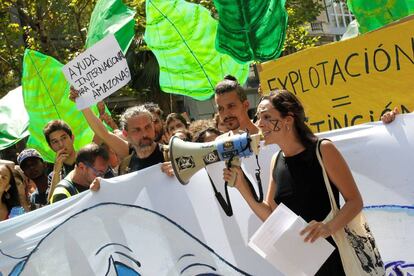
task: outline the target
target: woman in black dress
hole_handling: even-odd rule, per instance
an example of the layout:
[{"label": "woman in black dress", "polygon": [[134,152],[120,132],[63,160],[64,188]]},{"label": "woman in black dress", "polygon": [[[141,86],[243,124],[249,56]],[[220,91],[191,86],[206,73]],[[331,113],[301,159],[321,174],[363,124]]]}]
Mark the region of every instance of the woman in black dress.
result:
[{"label": "woman in black dress", "polygon": [[[235,186],[240,192],[251,208],[262,221],[266,220],[279,203],[283,203],[294,212],[310,223],[302,232],[305,242],[313,242],[319,238],[325,238],[336,247],[330,235],[342,228],[360,212],[363,206],[362,199],[351,173],[344,159],[332,142],[325,140],[320,143],[320,152],[338,205],[339,207],[339,192],[346,201],[335,218],[327,223],[322,222],[331,210],[329,198],[322,172],[316,153],[317,138],[305,123],[305,115],[303,107],[296,97],[288,91],[277,91],[261,101],[258,107],[258,119],[257,123],[263,135],[266,144],[278,144],[281,150],[272,157],[270,182],[265,200],[261,204],[255,201],[239,168],[224,169],[224,179],[228,181],[231,177],[233,171],[237,174]],[[337,248],[316,275],[345,275]]]}]

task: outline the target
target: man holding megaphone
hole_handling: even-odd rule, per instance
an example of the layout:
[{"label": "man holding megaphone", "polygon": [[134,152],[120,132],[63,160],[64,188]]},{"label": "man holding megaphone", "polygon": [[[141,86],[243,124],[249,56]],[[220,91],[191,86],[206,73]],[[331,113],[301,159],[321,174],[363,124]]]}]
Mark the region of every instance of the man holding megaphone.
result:
[{"label": "man holding megaphone", "polygon": [[[230,131],[217,138],[215,142],[207,143],[194,143],[184,142],[179,139],[173,137],[170,141],[170,155],[175,174],[182,184],[187,184],[189,180],[196,172],[210,164],[221,161],[226,161],[226,166],[228,170],[233,166],[241,166],[239,158],[255,154],[258,168],[255,173],[259,192],[259,196],[256,195],[255,189],[251,183],[245,175],[244,176],[250,184],[250,188],[255,199],[259,202],[263,200],[263,194],[260,176],[260,167],[258,161],[258,156],[260,137],[258,133],[258,129],[251,121],[248,115],[249,103],[244,90],[239,84],[235,78],[231,76],[226,76],[224,80],[217,84],[215,91],[215,99],[220,119]],[[236,173],[232,179],[224,183],[225,189],[226,201],[223,197],[209,175],[211,184],[217,198],[225,213],[230,217],[233,213],[228,191],[228,186],[233,186],[235,181]]]}]

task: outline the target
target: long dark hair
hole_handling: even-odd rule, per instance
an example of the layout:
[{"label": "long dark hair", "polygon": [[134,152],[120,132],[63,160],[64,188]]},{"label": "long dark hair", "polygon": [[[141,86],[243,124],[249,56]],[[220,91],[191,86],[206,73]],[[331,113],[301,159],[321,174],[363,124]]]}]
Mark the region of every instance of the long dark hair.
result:
[{"label": "long dark hair", "polygon": [[279,111],[282,117],[291,116],[294,118],[294,125],[298,135],[300,142],[307,148],[315,144],[317,138],[306,124],[305,121],[305,114],[303,106],[294,94],[286,90],[278,90],[270,92],[270,95],[263,98],[269,100],[272,104],[275,109]]},{"label": "long dark hair", "polygon": [[[5,166],[9,172],[10,176],[10,180],[9,183],[10,187],[8,191],[3,193],[1,200],[2,202],[6,204],[8,211],[10,212],[12,208],[16,206],[20,206],[19,194],[18,193],[17,186],[14,175],[12,170],[9,166],[5,165]],[[5,195],[8,194],[8,196]]]}]

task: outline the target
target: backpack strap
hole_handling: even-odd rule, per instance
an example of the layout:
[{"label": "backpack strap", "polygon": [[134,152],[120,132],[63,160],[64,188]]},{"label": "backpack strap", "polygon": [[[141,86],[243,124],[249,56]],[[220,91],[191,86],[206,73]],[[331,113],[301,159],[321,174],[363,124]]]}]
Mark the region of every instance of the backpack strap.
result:
[{"label": "backpack strap", "polygon": [[60,181],[56,187],[56,188],[60,187],[65,189],[70,195],[71,196],[75,195],[79,193],[78,191],[73,184],[73,183],[65,178]]}]

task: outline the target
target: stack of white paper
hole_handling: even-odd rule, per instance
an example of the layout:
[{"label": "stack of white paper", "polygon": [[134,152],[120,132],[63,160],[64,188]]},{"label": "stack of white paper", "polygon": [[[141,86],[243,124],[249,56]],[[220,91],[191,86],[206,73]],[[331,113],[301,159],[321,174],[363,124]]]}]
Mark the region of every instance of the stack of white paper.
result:
[{"label": "stack of white paper", "polygon": [[286,275],[314,275],[334,250],[334,247],[324,239],[320,238],[312,243],[304,243],[304,236],[300,236],[300,231],[304,229],[307,224],[302,218],[298,216],[283,204],[279,204],[276,209],[256,232],[252,237],[249,243],[250,247],[276,267],[280,271]]}]

